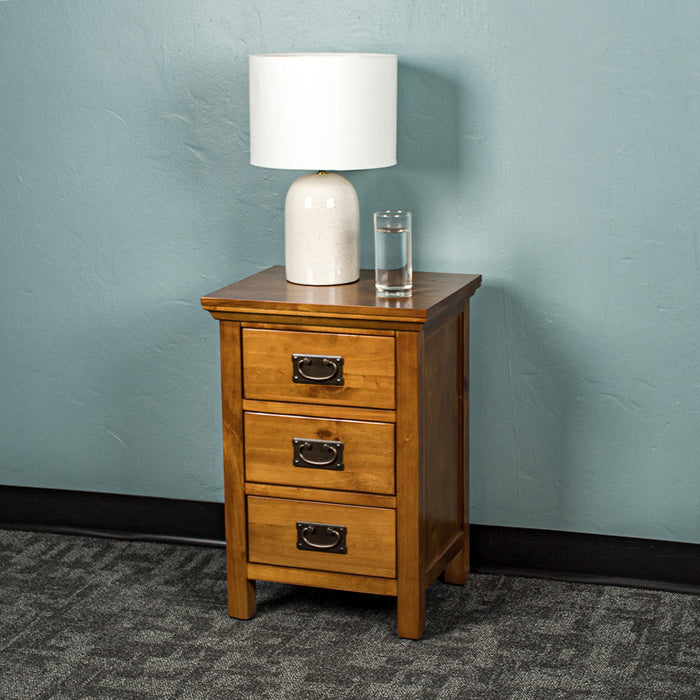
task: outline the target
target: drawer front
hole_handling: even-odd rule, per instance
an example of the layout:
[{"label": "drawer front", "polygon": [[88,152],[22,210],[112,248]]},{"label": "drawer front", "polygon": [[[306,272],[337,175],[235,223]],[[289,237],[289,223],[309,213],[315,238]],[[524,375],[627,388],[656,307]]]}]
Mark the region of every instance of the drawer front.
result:
[{"label": "drawer front", "polygon": [[245,472],[247,481],[295,486],[386,494],[394,494],[394,424],[386,423],[325,419],[245,412],[244,417],[245,445]]},{"label": "drawer front", "polygon": [[[391,409],[395,409],[395,380],[394,337],[257,329],[245,328],[242,332],[244,395],[247,399],[269,400]],[[297,355],[296,365],[292,358]],[[341,382],[335,381],[342,375]]]},{"label": "drawer front", "polygon": [[[342,505],[252,496],[247,496],[249,562],[298,568],[391,578],[396,578],[395,529],[395,510],[389,509]],[[323,531],[325,526],[331,526],[331,530],[338,533],[337,540],[346,551],[341,552],[328,549],[335,544],[334,535]]]}]

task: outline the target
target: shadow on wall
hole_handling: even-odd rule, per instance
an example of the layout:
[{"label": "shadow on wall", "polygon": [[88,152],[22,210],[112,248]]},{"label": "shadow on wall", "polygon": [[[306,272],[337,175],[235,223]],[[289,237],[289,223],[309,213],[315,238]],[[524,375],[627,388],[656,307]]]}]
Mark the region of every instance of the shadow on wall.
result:
[{"label": "shadow on wall", "polygon": [[368,254],[373,245],[372,212],[387,209],[410,209],[414,214],[414,227],[418,230],[425,227],[423,217],[442,201],[450,208],[459,208],[459,199],[474,173],[465,170],[464,153],[469,146],[464,134],[472,131],[473,110],[465,109],[465,103],[472,104],[472,91],[465,78],[450,76],[418,66],[400,62],[398,80],[398,167],[364,171],[350,174],[350,178],[357,188],[362,208],[361,249]]},{"label": "shadow on wall", "polygon": [[[564,346],[561,330],[536,303],[503,284],[490,283],[478,291],[478,311],[472,321],[471,392],[472,478],[475,522],[493,523],[488,512],[494,509],[508,524],[529,527],[546,527],[549,522],[565,523],[572,518],[572,502],[588,501],[587,494],[581,494],[576,471],[575,435],[579,432],[576,425],[576,360]],[[576,499],[569,498],[575,489]]]}]

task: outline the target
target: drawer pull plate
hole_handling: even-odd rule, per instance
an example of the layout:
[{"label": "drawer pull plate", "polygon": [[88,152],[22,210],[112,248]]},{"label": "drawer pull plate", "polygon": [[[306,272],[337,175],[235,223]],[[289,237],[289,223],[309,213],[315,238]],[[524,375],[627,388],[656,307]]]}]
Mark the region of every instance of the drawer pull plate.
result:
[{"label": "drawer pull plate", "polygon": [[313,551],[321,551],[329,553],[347,554],[346,540],[347,528],[343,526],[309,522],[297,522],[297,548],[302,550]]},{"label": "drawer pull plate", "polygon": [[340,441],[329,441],[298,438],[293,438],[293,464],[297,467],[335,470],[339,471],[344,470],[343,455],[344,443]]},{"label": "drawer pull plate", "polygon": [[293,382],[307,384],[344,385],[343,368],[344,360],[342,356],[328,356],[301,354],[293,353],[292,357],[293,367]]}]

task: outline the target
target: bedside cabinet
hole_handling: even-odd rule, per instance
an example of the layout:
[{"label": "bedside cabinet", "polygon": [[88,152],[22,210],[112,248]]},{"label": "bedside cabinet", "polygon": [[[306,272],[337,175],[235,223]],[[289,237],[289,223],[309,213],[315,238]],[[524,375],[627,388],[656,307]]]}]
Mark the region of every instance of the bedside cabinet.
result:
[{"label": "bedside cabinet", "polygon": [[234,618],[249,619],[256,611],[255,580],[262,580],[396,596],[399,637],[419,639],[425,630],[425,590],[441,573],[449,583],[463,584],[469,575],[468,486],[468,400],[469,300],[481,283],[481,276],[415,272],[412,297],[383,300],[375,296],[373,271],[363,269],[359,282],[338,286],[316,287],[286,283],[283,267],[273,267],[202,298],[202,305],[220,324],[227,571],[229,614]]}]

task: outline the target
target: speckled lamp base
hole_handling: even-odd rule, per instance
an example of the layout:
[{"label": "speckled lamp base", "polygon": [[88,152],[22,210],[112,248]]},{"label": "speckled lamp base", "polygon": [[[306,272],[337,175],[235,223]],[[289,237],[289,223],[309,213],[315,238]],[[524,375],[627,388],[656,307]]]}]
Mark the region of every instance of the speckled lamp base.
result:
[{"label": "speckled lamp base", "polygon": [[287,280],[292,283],[315,286],[344,284],[356,281],[359,277],[359,203],[355,189],[349,181],[337,173],[320,172],[303,176],[296,180],[288,190],[285,207],[285,267]]}]

